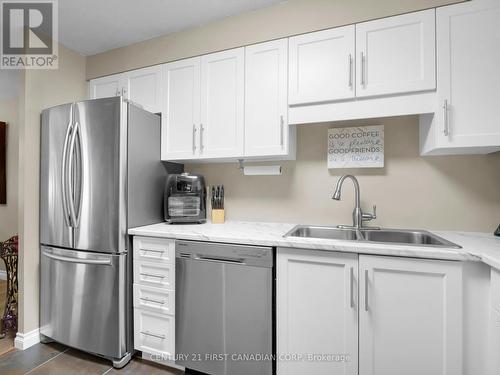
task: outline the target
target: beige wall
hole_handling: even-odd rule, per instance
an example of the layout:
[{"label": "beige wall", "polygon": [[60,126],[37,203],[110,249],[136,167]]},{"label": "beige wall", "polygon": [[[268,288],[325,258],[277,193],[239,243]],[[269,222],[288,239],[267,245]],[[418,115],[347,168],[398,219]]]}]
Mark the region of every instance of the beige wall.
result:
[{"label": "beige wall", "polygon": [[483,156],[454,156],[420,157],[418,150],[418,117],[412,116],[335,124],[338,126],[385,124],[385,169],[327,169],[326,161],[327,143],[327,129],[334,125],[302,125],[298,127],[297,161],[282,162],[283,176],[243,176],[235,163],[186,165],[186,171],[201,173],[206,176],[208,184],[225,184],[227,219],[275,221],[309,224],[350,224],[353,205],[353,187],[350,181],[346,181],[340,203],[331,199],[337,179],[342,174],[350,173],[359,177],[363,209],[370,211],[372,204],[377,204],[379,219],[374,223],[384,227],[479,231],[492,232],[500,222],[500,153]]},{"label": "beige wall", "polygon": [[19,218],[20,254],[19,331],[25,333],[38,328],[39,300],[38,292],[39,282],[39,171],[40,135],[40,113],[45,108],[86,98],[87,90],[85,79],[85,58],[74,52],[59,45],[59,70],[29,70],[24,72],[20,106],[19,153]]},{"label": "beige wall", "polygon": [[87,79],[189,57],[293,35],[372,19],[459,2],[455,0],[341,0],[289,0],[272,6],[207,24],[203,26],[175,33],[89,57],[87,61]]},{"label": "beige wall", "polygon": [[[0,241],[4,241],[17,233],[18,225],[18,147],[18,98],[13,98],[9,99],[0,99],[0,121],[7,122],[7,148],[6,153],[7,171],[7,205],[0,205]],[[0,269],[4,270],[5,266],[3,261],[0,261]]]}]

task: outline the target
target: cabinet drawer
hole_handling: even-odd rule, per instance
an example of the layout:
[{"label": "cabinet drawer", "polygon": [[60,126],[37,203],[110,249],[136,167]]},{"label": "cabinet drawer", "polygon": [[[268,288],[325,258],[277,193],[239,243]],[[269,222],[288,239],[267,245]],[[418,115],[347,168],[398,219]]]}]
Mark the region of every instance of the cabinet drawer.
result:
[{"label": "cabinet drawer", "polygon": [[134,345],[135,349],[145,352],[162,356],[158,359],[164,360],[173,359],[175,347],[175,322],[174,317],[167,315],[160,314],[143,309],[134,308]]},{"label": "cabinet drawer", "polygon": [[173,315],[175,312],[175,292],[155,287],[148,286],[137,284],[133,284],[133,292],[134,308],[141,308],[146,310],[155,311],[159,313]]},{"label": "cabinet drawer", "polygon": [[141,260],[166,263],[175,263],[175,241],[176,240],[134,236],[133,243],[133,254],[134,260]]},{"label": "cabinet drawer", "polygon": [[156,263],[140,261],[134,261],[134,283],[142,285],[147,285],[170,290],[174,290],[175,284],[175,269],[173,264]]},{"label": "cabinet drawer", "polygon": [[497,270],[493,268],[491,268],[491,278],[490,293],[491,307],[495,309],[499,312],[500,312],[500,271]]}]

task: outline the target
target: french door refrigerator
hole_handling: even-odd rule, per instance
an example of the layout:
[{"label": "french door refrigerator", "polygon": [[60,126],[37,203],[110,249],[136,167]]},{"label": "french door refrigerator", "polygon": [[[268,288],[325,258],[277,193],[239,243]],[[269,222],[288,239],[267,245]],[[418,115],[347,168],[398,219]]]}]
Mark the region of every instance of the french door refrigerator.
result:
[{"label": "french door refrigerator", "polygon": [[40,332],[44,341],[54,341],[111,359],[115,367],[121,367],[128,363],[133,349],[131,277],[132,261],[131,246],[127,234],[128,228],[162,221],[162,202],[164,181],[167,169],[160,160],[160,117],[116,97],[65,104],[42,111],[41,136],[40,192],[40,261],[41,266],[40,295]]}]

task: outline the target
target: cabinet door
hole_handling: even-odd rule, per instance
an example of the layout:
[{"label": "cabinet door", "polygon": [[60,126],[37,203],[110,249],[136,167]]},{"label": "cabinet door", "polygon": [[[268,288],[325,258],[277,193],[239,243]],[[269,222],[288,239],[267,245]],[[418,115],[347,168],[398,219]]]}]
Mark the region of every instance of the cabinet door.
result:
[{"label": "cabinet door", "polygon": [[123,74],[116,74],[114,75],[108,76],[91,80],[89,84],[89,93],[90,99],[97,99],[117,96],[122,95],[123,78]]},{"label": "cabinet door", "polygon": [[489,340],[488,363],[488,375],[498,375],[500,372],[500,314],[496,309],[490,308],[490,319]]},{"label": "cabinet door", "polygon": [[208,157],[234,157],[243,156],[244,138],[244,47],[201,56],[201,104],[200,145],[200,155]]},{"label": "cabinet door", "polygon": [[438,111],[435,116],[435,133],[441,146],[462,147],[479,147],[500,146],[500,108],[498,98],[500,87],[500,29],[497,24],[500,17],[500,3],[495,0],[485,0],[462,3],[437,9],[438,93]]},{"label": "cabinet door", "polygon": [[255,156],[286,155],[288,151],[289,137],[287,118],[288,107],[287,98],[287,55],[288,43],[287,39],[278,40],[250,46],[245,48],[245,156]]},{"label": "cabinet door", "polygon": [[297,36],[289,38],[289,105],[331,101],[354,98],[355,92],[354,88],[355,26],[351,25]]},{"label": "cabinet door", "polygon": [[359,375],[374,375],[378,374],[391,375],[462,375],[462,267],[460,262],[454,262],[360,255],[359,260],[360,282]]},{"label": "cabinet door", "polygon": [[436,86],[435,71],[435,9],[423,11],[361,23],[356,25],[357,72],[356,77],[357,82],[356,97],[393,94],[429,90],[434,90]]},{"label": "cabinet door", "polygon": [[126,98],[142,106],[146,110],[155,113],[161,112],[162,98],[162,67],[158,65],[128,72],[124,74],[124,91],[123,93]]},{"label": "cabinet door", "polygon": [[164,65],[165,91],[165,102],[164,111],[162,115],[162,141],[161,151],[163,160],[190,159],[198,157],[198,138],[197,134],[200,121],[200,58],[197,57],[166,64]]},{"label": "cabinet door", "polygon": [[[277,255],[277,350],[279,357],[277,364],[277,374],[282,375],[301,375],[305,374],[326,375],[357,375],[358,359],[358,316],[357,279],[358,271],[357,254],[337,253],[308,250],[299,250],[279,248]],[[319,358],[322,354],[331,356]],[[335,355],[345,355],[345,357],[335,357]],[[309,357],[315,354],[319,357]]]}]

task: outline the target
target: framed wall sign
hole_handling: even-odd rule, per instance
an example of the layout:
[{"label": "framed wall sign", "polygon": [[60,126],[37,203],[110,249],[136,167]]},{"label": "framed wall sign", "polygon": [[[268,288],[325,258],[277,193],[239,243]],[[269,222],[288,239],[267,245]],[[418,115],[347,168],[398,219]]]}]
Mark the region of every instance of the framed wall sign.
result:
[{"label": "framed wall sign", "polygon": [[327,157],[328,163],[328,168],[380,168],[384,167],[384,125],[378,125],[376,126],[369,126],[342,128],[333,128],[328,130],[328,153]]},{"label": "framed wall sign", "polygon": [[6,204],[6,146],[6,123],[0,121],[0,204]]}]

